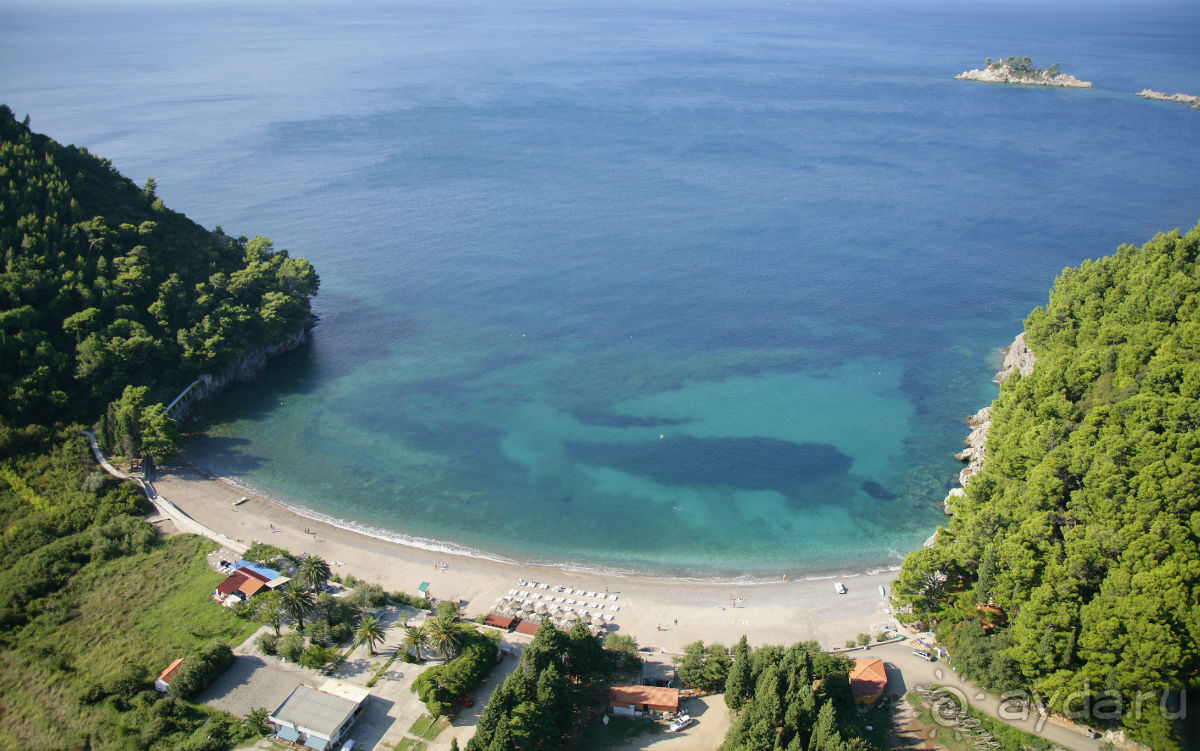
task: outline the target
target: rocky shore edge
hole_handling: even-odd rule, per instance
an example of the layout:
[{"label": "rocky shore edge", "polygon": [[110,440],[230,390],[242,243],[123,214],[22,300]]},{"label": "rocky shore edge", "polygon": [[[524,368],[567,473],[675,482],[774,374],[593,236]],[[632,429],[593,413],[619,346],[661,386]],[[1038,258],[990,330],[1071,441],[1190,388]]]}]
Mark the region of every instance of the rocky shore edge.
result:
[{"label": "rocky shore edge", "polygon": [[1135,95],[1143,99],[1175,102],[1189,104],[1191,109],[1200,110],[1200,96],[1178,93],[1171,95],[1153,90],[1146,88]]},{"label": "rocky shore edge", "polygon": [[967,70],[953,77],[957,80],[968,80],[989,83],[996,83],[1022,85],[1031,85],[1070,88],[1092,88],[1092,81],[1083,81],[1071,75],[1060,73],[1052,75],[1047,73],[1031,73],[1013,72],[1005,66],[997,68]]},{"label": "rocky shore edge", "polygon": [[[966,447],[954,457],[967,464],[958,477],[959,487],[951,489],[943,502],[943,509],[947,515],[953,515],[953,499],[965,496],[965,488],[971,477],[980,471],[985,457],[985,448],[987,436],[991,426],[990,405],[982,408],[965,420],[971,429],[965,441]],[[1024,332],[1020,332],[1006,351],[1002,364],[994,379],[994,383],[1001,384],[1009,378],[1014,371],[1024,376],[1031,375],[1035,362],[1035,356],[1024,340]],[[932,546],[934,537],[930,537],[925,543],[925,547]]]}]

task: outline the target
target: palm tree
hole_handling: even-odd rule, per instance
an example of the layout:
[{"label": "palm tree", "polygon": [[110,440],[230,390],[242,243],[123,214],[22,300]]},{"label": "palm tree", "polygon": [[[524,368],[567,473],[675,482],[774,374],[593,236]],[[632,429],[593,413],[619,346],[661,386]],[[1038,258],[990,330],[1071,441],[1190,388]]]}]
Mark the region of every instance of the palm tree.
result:
[{"label": "palm tree", "polygon": [[362,617],[359,622],[355,631],[355,635],[358,642],[367,644],[370,656],[375,654],[375,645],[382,641],[384,637],[384,630],[377,617],[369,614]]},{"label": "palm tree", "polygon": [[422,651],[429,643],[429,636],[423,625],[414,627],[410,626],[405,626],[405,635],[401,643],[401,647],[415,658],[419,662],[423,661]]},{"label": "palm tree", "polygon": [[298,622],[298,630],[303,631],[303,614],[314,605],[314,599],[311,593],[294,582],[290,582],[282,588],[283,609]]},{"label": "palm tree", "polygon": [[272,731],[273,727],[269,720],[269,711],[265,708],[258,707],[253,709],[243,717],[245,722],[256,734],[265,735]]},{"label": "palm tree", "polygon": [[435,650],[447,660],[451,659],[456,652],[459,643],[460,633],[455,622],[451,619],[440,615],[427,622],[430,642]]},{"label": "palm tree", "polygon": [[327,562],[319,556],[314,555],[306,558],[299,563],[297,570],[296,579],[304,586],[312,590],[320,590],[329,580],[332,573]]}]

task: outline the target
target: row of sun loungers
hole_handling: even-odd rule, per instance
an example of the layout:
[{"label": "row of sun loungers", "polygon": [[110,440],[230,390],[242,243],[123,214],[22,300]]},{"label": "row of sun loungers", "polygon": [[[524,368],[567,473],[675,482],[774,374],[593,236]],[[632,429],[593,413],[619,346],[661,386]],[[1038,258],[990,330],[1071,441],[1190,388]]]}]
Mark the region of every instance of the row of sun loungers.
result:
[{"label": "row of sun loungers", "polygon": [[[548,597],[543,598],[537,593],[532,594],[526,591],[510,590],[510,593],[501,598],[505,601],[523,604],[527,602],[535,605],[539,603],[546,604],[552,609],[559,603],[571,606],[580,606],[587,607],[597,610],[603,610],[606,606],[598,602],[588,602],[581,600],[577,601],[573,599],[560,597]],[[620,606],[614,604],[607,606],[610,611],[616,612],[620,611]]]},{"label": "row of sun loungers", "polygon": [[[619,599],[618,595],[574,589],[563,586],[555,586],[545,583],[541,583],[519,579],[517,584],[521,587],[527,587],[531,589],[553,590],[558,593],[569,595],[583,596],[589,599],[608,599],[614,601]],[[510,594],[515,594],[516,590],[510,590]],[[524,596],[528,596],[527,592]]]}]

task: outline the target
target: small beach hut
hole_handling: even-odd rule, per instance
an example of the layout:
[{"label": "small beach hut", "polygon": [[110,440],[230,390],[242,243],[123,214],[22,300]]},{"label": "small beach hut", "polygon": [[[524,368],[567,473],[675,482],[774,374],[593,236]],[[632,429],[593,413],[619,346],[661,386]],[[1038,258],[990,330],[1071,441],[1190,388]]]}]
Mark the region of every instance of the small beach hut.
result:
[{"label": "small beach hut", "polygon": [[155,689],[161,693],[166,693],[169,687],[171,681],[184,662],[184,659],[180,658],[170,663],[168,667],[161,672],[154,682]]},{"label": "small beach hut", "polygon": [[679,692],[678,688],[647,686],[615,686],[610,688],[609,701],[613,714],[626,716],[652,713],[675,714],[679,709]]},{"label": "small beach hut", "polygon": [[882,694],[886,688],[888,681],[883,661],[879,659],[860,659],[852,661],[853,667],[849,677],[852,691],[856,703],[868,705],[873,704]]}]

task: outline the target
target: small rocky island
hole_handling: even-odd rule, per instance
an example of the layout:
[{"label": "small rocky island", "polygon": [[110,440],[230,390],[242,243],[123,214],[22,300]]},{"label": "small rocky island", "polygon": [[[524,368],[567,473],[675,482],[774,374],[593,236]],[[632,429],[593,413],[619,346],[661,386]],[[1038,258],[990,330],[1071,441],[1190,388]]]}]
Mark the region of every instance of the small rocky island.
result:
[{"label": "small rocky island", "polygon": [[1175,102],[1189,104],[1191,105],[1191,109],[1200,110],[1200,96],[1177,93],[1173,95],[1168,95],[1163,92],[1159,92],[1148,89],[1144,89],[1136,94],[1137,96],[1145,99]]},{"label": "small rocky island", "polygon": [[1002,61],[997,61],[987,58],[984,68],[966,71],[956,76],[955,79],[1007,84],[1047,86],[1073,88],[1092,88],[1092,83],[1061,72],[1057,62],[1046,68],[1034,68],[1029,57],[1009,57]]}]

